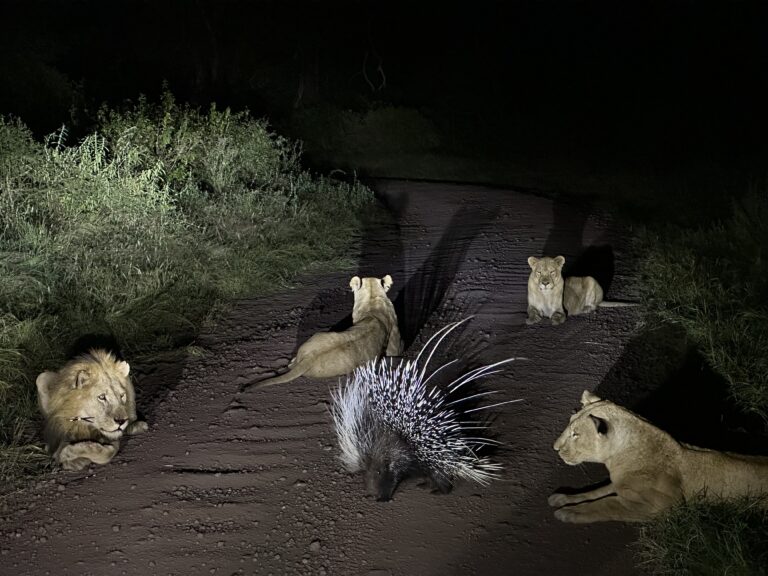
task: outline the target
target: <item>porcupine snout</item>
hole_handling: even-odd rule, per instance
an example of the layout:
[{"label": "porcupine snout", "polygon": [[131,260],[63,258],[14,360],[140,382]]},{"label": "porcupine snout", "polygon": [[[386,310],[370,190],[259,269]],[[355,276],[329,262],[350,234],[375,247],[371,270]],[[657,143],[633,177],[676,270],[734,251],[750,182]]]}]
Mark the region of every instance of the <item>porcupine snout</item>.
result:
[{"label": "porcupine snout", "polygon": [[415,471],[417,464],[416,456],[406,442],[393,431],[386,429],[381,429],[374,435],[375,439],[367,459],[364,476],[367,496],[376,496],[377,501],[389,501],[400,482]]}]

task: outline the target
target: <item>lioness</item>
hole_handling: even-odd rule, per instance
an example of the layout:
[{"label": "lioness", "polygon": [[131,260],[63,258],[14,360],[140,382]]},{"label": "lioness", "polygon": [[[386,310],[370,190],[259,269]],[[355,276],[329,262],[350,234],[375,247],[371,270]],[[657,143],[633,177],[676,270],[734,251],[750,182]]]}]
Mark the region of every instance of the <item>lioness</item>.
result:
[{"label": "lioness", "polygon": [[44,371],[36,378],[39,406],[45,419],[44,438],[53,458],[67,470],[80,470],[91,463],[107,464],[119,450],[119,441],[123,434],[135,434],[148,430],[146,422],[137,420],[134,389],[129,376],[130,364],[118,360],[109,352],[93,348],[89,353],[74,359],[57,372]]},{"label": "lioness", "polygon": [[550,496],[549,505],[557,508],[554,515],[563,522],[584,523],[599,521],[647,521],[681,501],[700,495],[710,499],[725,499],[748,495],[768,494],[768,457],[748,456],[699,448],[678,442],[669,435],[628,410],[584,390],[581,400],[582,409],[571,417],[569,424],[553,446],[563,461],[570,465],[592,462],[603,463],[608,469],[611,481],[603,487],[571,495],[556,493]]},{"label": "lioness", "polygon": [[603,300],[603,289],[592,276],[563,278],[562,271],[566,259],[562,256],[537,258],[532,256],[527,259],[531,270],[528,282],[528,316],[525,323],[530,324],[538,323],[543,318],[550,318],[553,325],[562,324],[567,317],[592,312],[598,307],[613,307],[634,306],[634,303],[608,302]]},{"label": "lioness", "polygon": [[258,388],[291,381],[303,375],[315,378],[325,378],[343,375],[351,372],[357,367],[385,354],[389,356],[398,356],[402,354],[403,345],[393,304],[386,294],[393,283],[391,276],[387,275],[382,278],[361,278],[357,276],[352,277],[349,285],[354,295],[354,302],[352,314],[353,326],[342,332],[329,332],[317,333],[299,347],[296,357],[289,364],[289,371],[284,374],[261,381],[254,386]]}]

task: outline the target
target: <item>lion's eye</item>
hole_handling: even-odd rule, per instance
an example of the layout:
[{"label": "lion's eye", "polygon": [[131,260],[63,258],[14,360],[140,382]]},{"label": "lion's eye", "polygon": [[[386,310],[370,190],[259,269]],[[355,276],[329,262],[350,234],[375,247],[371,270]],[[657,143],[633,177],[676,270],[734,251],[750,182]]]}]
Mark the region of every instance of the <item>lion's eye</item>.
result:
[{"label": "lion's eye", "polygon": [[125,402],[126,398],[126,394],[124,393],[122,393],[121,396],[121,401]]},{"label": "lion's eye", "polygon": [[106,395],[104,394],[100,394],[98,397],[99,400],[102,401],[106,401]]}]

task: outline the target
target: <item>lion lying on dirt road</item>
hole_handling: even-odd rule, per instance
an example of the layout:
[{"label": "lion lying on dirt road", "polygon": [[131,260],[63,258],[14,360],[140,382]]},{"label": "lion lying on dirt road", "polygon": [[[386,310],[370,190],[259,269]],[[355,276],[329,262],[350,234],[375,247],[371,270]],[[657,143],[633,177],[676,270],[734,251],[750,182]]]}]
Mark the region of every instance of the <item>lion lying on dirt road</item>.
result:
[{"label": "lion lying on dirt road", "polygon": [[350,286],[354,295],[354,302],[352,315],[353,325],[343,332],[324,332],[316,334],[299,347],[296,357],[289,364],[289,371],[284,374],[258,382],[254,387],[259,388],[291,381],[301,376],[307,376],[315,378],[325,378],[343,375],[352,372],[355,368],[383,355],[398,356],[402,354],[403,345],[399,330],[397,317],[392,302],[386,294],[393,283],[391,276],[387,275],[382,278],[361,278],[356,276],[351,279]]},{"label": "lion lying on dirt road", "polygon": [[563,522],[584,523],[600,521],[647,521],[684,500],[700,495],[708,499],[727,499],[750,495],[768,494],[768,457],[749,456],[699,448],[678,442],[668,434],[623,407],[584,391],[581,399],[582,409],[571,417],[569,424],[553,446],[563,461],[570,465],[593,462],[606,464],[611,481],[603,487],[571,495],[556,493],[550,496],[549,505],[557,508],[554,515]]},{"label": "lion lying on dirt road", "polygon": [[137,420],[134,389],[129,376],[130,367],[127,362],[117,360],[112,354],[103,350],[94,349],[70,362],[57,372],[45,371],[36,378],[39,406],[45,419],[44,437],[50,453],[66,470],[79,470],[92,463],[107,464],[119,450],[119,441],[123,434],[136,434],[147,430],[147,423]]},{"label": "lion lying on dirt road", "polygon": [[538,323],[543,318],[550,318],[553,325],[561,324],[570,316],[592,312],[598,307],[617,307],[634,306],[634,303],[614,302],[603,301],[603,289],[592,276],[562,278],[562,270],[566,259],[562,256],[537,258],[532,256],[527,259],[531,270],[528,282],[528,316],[526,321],[528,325]]}]

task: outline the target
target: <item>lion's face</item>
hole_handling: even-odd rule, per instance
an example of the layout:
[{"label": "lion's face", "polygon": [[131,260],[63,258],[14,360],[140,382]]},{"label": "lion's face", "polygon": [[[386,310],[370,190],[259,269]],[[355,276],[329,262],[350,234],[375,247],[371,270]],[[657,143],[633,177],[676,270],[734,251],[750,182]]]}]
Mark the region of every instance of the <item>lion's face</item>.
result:
[{"label": "lion's face", "polygon": [[132,399],[129,395],[128,387],[123,379],[110,377],[110,375],[100,373],[89,379],[93,380],[80,388],[72,390],[72,396],[69,403],[77,408],[77,416],[81,422],[94,427],[107,437],[112,439],[121,437],[129,421],[129,404]]},{"label": "lion's face", "polygon": [[586,391],[582,397],[582,409],[571,417],[569,424],[554,444],[554,448],[565,463],[571,465],[576,465],[585,462],[593,462],[602,463],[610,456],[613,450],[609,422],[603,413],[604,403],[596,396]]},{"label": "lion's face", "polygon": [[528,258],[529,265],[532,269],[530,279],[534,282],[541,292],[548,293],[561,286],[563,282],[562,273],[562,268],[565,262],[564,256],[558,256],[554,258],[547,257],[537,258],[532,256]]},{"label": "lion's face", "polygon": [[59,372],[43,372],[37,379],[40,404],[45,416],[63,418],[97,429],[99,433],[111,440],[121,437],[132,420],[136,420],[135,399],[134,390],[129,378],[129,365],[106,354],[96,355],[85,356],[82,361],[75,362]]}]

